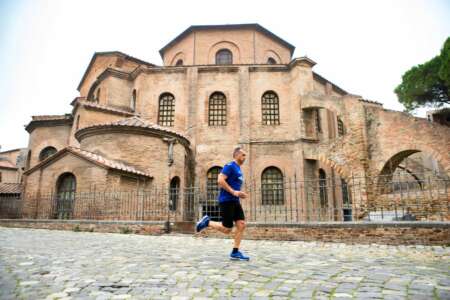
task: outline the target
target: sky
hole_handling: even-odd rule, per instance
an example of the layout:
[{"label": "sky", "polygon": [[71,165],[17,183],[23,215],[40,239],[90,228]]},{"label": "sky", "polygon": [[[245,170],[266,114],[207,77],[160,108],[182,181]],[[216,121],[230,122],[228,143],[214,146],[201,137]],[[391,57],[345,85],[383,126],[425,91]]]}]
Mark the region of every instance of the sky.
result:
[{"label": "sky", "polygon": [[[450,34],[450,0],[406,1],[401,0],[355,1],[346,0],[336,1],[283,1],[234,1],[203,1],[75,0],[0,0],[0,141],[1,151],[28,146],[28,135],[23,126],[31,121],[31,115],[71,113],[70,102],[78,95],[77,86],[94,52],[117,50],[158,65],[162,64],[158,51],[177,35],[191,25],[247,23],[258,23],[295,46],[294,57],[307,56],[318,63],[313,70],[350,93],[380,102],[388,109],[404,110],[393,91],[400,82],[402,74],[413,66],[425,62],[438,54],[445,40]],[[419,116],[423,116],[424,111],[418,111]]]}]

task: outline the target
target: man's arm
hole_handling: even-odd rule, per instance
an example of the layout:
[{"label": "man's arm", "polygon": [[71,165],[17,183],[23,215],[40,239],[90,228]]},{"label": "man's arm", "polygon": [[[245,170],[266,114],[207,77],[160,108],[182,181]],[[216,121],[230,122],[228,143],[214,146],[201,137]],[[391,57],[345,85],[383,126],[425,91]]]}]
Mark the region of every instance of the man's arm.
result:
[{"label": "man's arm", "polygon": [[218,185],[222,188],[228,192],[232,195],[236,197],[242,198],[246,198],[246,193],[240,191],[236,191],[232,189],[228,183],[226,181],[227,177],[228,178],[226,174],[220,173],[218,177]]}]

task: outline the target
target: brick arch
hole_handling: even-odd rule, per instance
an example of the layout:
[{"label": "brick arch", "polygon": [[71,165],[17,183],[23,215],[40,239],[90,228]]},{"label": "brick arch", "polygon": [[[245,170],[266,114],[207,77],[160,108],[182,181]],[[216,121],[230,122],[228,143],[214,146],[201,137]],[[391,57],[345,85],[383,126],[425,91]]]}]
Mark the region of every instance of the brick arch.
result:
[{"label": "brick arch", "polygon": [[233,56],[233,64],[240,64],[240,51],[239,47],[235,43],[228,41],[221,41],[211,46],[209,50],[208,57],[208,64],[216,65],[215,64],[215,57],[217,52],[222,49],[225,49],[230,50]]},{"label": "brick arch", "polygon": [[[439,163],[443,167],[444,171],[448,173],[450,170],[450,161],[440,154],[438,150],[433,147],[426,144],[408,144],[384,153],[383,157],[383,161],[378,164],[377,169],[377,174],[382,176],[387,175],[392,175],[393,172],[401,162],[404,159],[412,154],[422,152],[429,155]],[[392,162],[392,171],[390,165]]]},{"label": "brick arch", "polygon": [[351,177],[352,172],[350,172],[350,168],[349,168],[344,165],[338,163],[331,159],[327,157],[323,154],[319,154],[318,159],[320,162],[328,166],[338,173],[339,176],[347,181],[349,181]]},{"label": "brick arch", "polygon": [[170,63],[170,66],[175,66],[177,61],[180,59],[183,61],[183,64],[186,64],[185,56],[184,52],[180,51],[181,52],[176,53],[172,59]]},{"label": "brick arch", "polygon": [[263,63],[266,63],[269,58],[274,58],[277,64],[281,64],[282,63],[282,59],[281,58],[278,54],[278,53],[272,50],[268,50],[265,52],[265,56],[264,59],[265,59]]},{"label": "brick arch", "polygon": [[335,101],[331,101],[322,99],[318,99],[308,98],[306,99],[302,99],[301,102],[301,109],[309,109],[318,108],[327,109],[333,112],[337,115],[339,116],[343,116],[344,114],[344,109],[339,105],[337,105]]}]

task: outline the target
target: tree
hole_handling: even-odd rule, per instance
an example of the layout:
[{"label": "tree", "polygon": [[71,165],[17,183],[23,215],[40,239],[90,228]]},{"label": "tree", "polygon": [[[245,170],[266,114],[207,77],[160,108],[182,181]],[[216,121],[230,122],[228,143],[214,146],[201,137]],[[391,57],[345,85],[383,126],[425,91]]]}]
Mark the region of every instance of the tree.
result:
[{"label": "tree", "polygon": [[396,87],[395,92],[399,100],[404,106],[406,111],[410,112],[420,107],[441,107],[450,104],[449,94],[450,80],[450,36],[445,42],[440,54],[427,62],[413,67],[402,75],[402,83]]}]

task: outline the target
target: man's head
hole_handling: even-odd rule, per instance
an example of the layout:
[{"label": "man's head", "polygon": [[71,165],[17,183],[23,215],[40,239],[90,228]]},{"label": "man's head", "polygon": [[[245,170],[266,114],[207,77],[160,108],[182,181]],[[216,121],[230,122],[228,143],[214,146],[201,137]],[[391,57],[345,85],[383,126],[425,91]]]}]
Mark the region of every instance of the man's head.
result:
[{"label": "man's head", "polygon": [[246,158],[246,152],[240,147],[236,147],[233,152],[233,157],[236,162],[240,165],[242,165],[244,162]]}]

